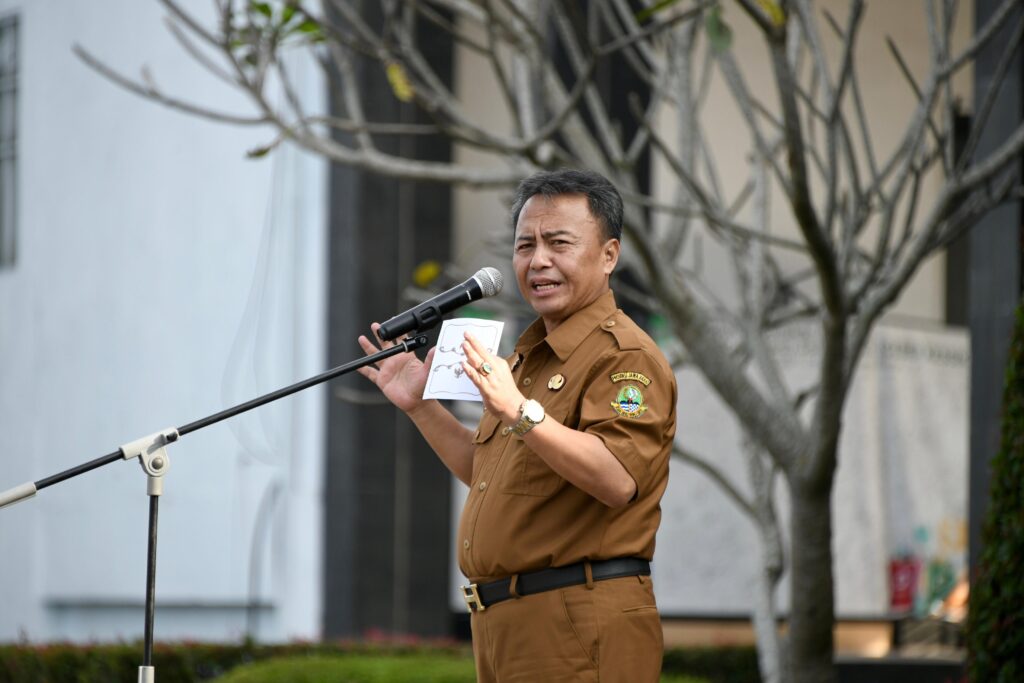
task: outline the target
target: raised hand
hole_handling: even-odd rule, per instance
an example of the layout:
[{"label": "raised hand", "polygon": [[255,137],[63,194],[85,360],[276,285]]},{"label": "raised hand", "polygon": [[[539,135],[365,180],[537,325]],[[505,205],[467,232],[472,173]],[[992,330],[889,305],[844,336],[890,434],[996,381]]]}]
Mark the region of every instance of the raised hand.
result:
[{"label": "raised hand", "polygon": [[[413,352],[402,353],[380,361],[374,367],[368,366],[359,369],[358,372],[372,381],[393,404],[408,414],[423,405],[422,397],[428,376],[431,363],[436,347],[432,347],[427,354],[425,361],[420,361]],[[369,355],[394,346],[394,342],[380,341],[380,349],[364,335],[359,335],[358,342],[361,348]],[[371,328],[375,336],[379,327],[379,323],[372,323]]]},{"label": "raised hand", "polygon": [[[467,357],[463,364],[463,368],[467,376],[479,390],[485,407],[507,424],[513,424],[519,421],[519,409],[525,399],[517,387],[508,364],[505,360],[490,353],[478,339],[467,331],[463,348]],[[481,370],[485,363],[487,372]]]}]

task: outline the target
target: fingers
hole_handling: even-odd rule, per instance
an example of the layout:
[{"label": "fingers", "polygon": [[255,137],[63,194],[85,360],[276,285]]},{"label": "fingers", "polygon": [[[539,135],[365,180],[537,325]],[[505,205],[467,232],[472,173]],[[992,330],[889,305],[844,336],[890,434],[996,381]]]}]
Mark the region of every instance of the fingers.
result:
[{"label": "fingers", "polygon": [[357,340],[360,346],[368,355],[375,353],[379,351],[378,347],[373,344],[365,335],[360,335]]},{"label": "fingers", "polygon": [[499,367],[498,361],[501,360],[488,351],[488,349],[474,336],[468,332],[464,334],[465,340],[463,346],[467,359],[472,365],[474,369],[478,369],[482,363],[487,362],[494,368]]},{"label": "fingers", "polygon": [[377,384],[377,378],[379,374],[379,370],[367,366],[363,366],[365,367],[357,368],[357,372],[371,381],[375,384]]},{"label": "fingers", "polygon": [[467,360],[462,362],[462,367],[465,374],[470,380],[481,392],[483,395],[482,377],[471,362]]},{"label": "fingers", "polygon": [[469,347],[483,360],[492,360],[488,357],[491,355],[487,349],[473,334],[465,332],[464,337]]},{"label": "fingers", "polygon": [[[368,355],[374,354],[382,350],[390,348],[396,344],[392,341],[385,341],[380,339],[378,335],[378,331],[380,324],[375,322],[371,324],[371,330],[375,339],[380,345],[379,347],[364,335],[360,335],[357,340],[363,351]],[[373,364],[380,369],[380,361]]]},{"label": "fingers", "polygon": [[[361,348],[368,355],[372,355],[376,353],[380,350],[364,335],[360,335],[357,340]],[[378,361],[373,364],[378,368],[380,367],[380,362]]]},{"label": "fingers", "polygon": [[[479,339],[466,332],[463,347],[467,360],[481,378],[490,375],[492,379],[498,379],[492,373],[496,373],[503,378],[512,378],[508,362],[488,350]],[[479,373],[479,369],[483,363],[489,364],[492,372],[485,374]]]},{"label": "fingers", "polygon": [[467,362],[474,368],[477,368],[485,360],[473,345],[469,342],[467,336],[467,340],[463,345],[463,349],[465,353]]},{"label": "fingers", "polygon": [[[483,383],[484,375],[477,370],[486,359],[480,352],[482,350],[478,342],[468,331],[464,336],[465,340],[462,347],[467,359],[462,364],[464,370],[467,376],[477,387],[483,393]],[[487,350],[483,350],[485,354]]]},{"label": "fingers", "polygon": [[[471,334],[466,333],[463,347],[466,357],[462,364],[465,374],[481,392],[486,401],[487,389],[485,379],[493,372],[494,360],[490,355]],[[479,370],[485,362],[492,366],[491,371],[485,374]]]}]

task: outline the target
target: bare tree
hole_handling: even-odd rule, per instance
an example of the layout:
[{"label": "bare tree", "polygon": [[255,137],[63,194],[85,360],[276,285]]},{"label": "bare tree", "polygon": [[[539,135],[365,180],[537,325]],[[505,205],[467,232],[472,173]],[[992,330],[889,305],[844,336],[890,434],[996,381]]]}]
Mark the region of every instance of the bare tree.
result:
[{"label": "bare tree", "polygon": [[[758,101],[734,53],[731,32],[719,0],[647,1],[639,13],[631,0],[595,0],[589,3],[518,0],[383,0],[384,22],[367,22],[356,0],[293,1],[215,0],[216,22],[207,27],[174,0],[160,0],[169,11],[169,28],[192,57],[254,103],[254,113],[219,112],[163,92],[148,79],[129,79],[79,48],[81,58],[125,88],[184,112],[230,123],[270,126],[276,133],[259,155],[285,139],[347,166],[395,177],[479,187],[507,187],[537,168],[568,165],[597,169],[618,184],[627,202],[627,236],[639,287],[623,291],[637,304],[664,316],[682,345],[676,361],[696,364],[742,425],[751,487],[732,482],[709,458],[678,445],[675,454],[708,474],[750,519],[762,540],[762,569],[754,619],[764,680],[834,681],[832,628],[834,621],[831,501],[844,403],[869,332],[927,257],[941,249],[999,203],[1021,196],[1019,163],[1024,147],[1024,123],[990,153],[978,154],[978,143],[1003,79],[1024,35],[1024,21],[1017,0],[1006,0],[958,51],[952,42],[956,0],[923,0],[930,50],[927,67],[916,75],[892,40],[890,54],[917,100],[896,145],[883,149],[872,137],[854,55],[865,3],[849,0],[844,18],[817,10],[809,0],[738,0],[737,5],[756,26],[770,63],[776,102]],[[447,34],[462,48],[487,60],[511,125],[506,131],[473,117],[464,100],[447,86],[417,45],[417,25]],[[720,180],[703,121],[712,76],[721,78],[743,116],[750,139],[749,176],[732,195]],[[997,34],[1010,36],[962,150],[953,150],[954,99],[952,81]],[[766,337],[771,331],[808,318],[818,325],[822,353],[814,386],[790,387]],[[358,59],[377,63],[398,98],[422,108],[433,124],[413,127],[368,119],[356,67]],[[441,133],[455,143],[487,152],[495,161],[488,167],[414,160],[380,151],[382,136]],[[338,99],[335,116],[306,111],[294,91],[284,54],[291,48],[313,53]],[[648,97],[630,99],[637,126],[630,132],[616,121],[593,76],[612,58],[625,63]],[[784,649],[776,631],[775,589],[784,569],[784,551],[772,491],[780,475],[790,496],[789,549],[791,592],[788,638]],[[723,297],[705,283],[690,254],[699,235],[728,254],[736,280],[735,297]],[[667,200],[648,192],[641,181],[649,157],[669,169],[678,190]],[[773,231],[769,203],[776,196],[787,204],[787,225]],[[938,178],[939,191],[931,196],[921,189],[929,177]]]}]

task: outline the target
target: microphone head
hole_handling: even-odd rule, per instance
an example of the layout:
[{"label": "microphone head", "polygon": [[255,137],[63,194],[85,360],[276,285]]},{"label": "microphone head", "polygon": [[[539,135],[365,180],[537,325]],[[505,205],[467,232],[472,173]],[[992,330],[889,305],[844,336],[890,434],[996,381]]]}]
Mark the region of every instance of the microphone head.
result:
[{"label": "microphone head", "polygon": [[500,271],[492,267],[486,267],[479,270],[473,277],[480,285],[483,297],[488,297],[496,295],[501,291],[503,284],[503,277]]}]

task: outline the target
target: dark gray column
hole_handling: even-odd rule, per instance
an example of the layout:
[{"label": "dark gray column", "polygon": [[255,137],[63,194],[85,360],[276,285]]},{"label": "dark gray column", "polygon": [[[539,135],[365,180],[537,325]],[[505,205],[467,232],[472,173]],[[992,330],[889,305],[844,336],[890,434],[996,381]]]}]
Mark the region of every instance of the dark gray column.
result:
[{"label": "dark gray column", "polygon": [[[380,394],[366,379],[356,375],[340,379],[330,392],[325,497],[324,636],[361,636],[368,630],[436,636],[451,631],[447,594],[449,543],[449,478],[446,470],[405,417],[389,405],[355,402],[337,391],[338,386],[375,400]],[[355,341],[359,334],[369,334],[370,321],[382,321],[410,305],[400,297],[418,263],[426,259],[447,260],[450,241],[450,188],[384,178],[336,165],[331,172],[330,223],[329,362],[333,365],[363,354]],[[365,108],[370,119],[424,123],[410,106],[397,102],[378,64],[363,61],[360,70]],[[448,160],[451,148],[445,140],[422,137],[378,137],[380,150],[423,159]],[[424,42],[439,73],[451,77],[451,43],[442,35],[432,35]],[[377,3],[367,3],[367,15],[381,10]]]},{"label": "dark gray column", "polygon": [[[969,234],[962,234],[946,247],[945,308],[945,321],[947,325],[966,328],[969,324],[970,298],[970,273],[971,269],[970,248],[971,238]],[[954,158],[961,159],[969,133],[971,117],[956,107],[953,130]]]},{"label": "dark gray column", "polygon": [[[1006,359],[1013,323],[1013,315],[1021,295],[1021,238],[1022,216],[1021,203],[1017,201],[991,212],[970,234],[969,316],[972,350],[971,373],[971,419],[969,482],[969,561],[973,569],[980,552],[980,529],[988,504],[991,460],[999,446],[1001,402]],[[1004,141],[1024,117],[1022,102],[1022,85],[1024,81],[1024,58],[1018,53],[985,130],[978,153],[983,156]],[[975,66],[975,111],[984,96],[1016,20],[1012,18],[1006,24],[1002,35],[991,41],[990,47],[979,54]],[[997,0],[978,0],[975,6],[975,26],[982,26],[1001,3]]]}]

